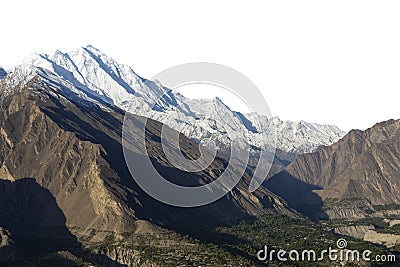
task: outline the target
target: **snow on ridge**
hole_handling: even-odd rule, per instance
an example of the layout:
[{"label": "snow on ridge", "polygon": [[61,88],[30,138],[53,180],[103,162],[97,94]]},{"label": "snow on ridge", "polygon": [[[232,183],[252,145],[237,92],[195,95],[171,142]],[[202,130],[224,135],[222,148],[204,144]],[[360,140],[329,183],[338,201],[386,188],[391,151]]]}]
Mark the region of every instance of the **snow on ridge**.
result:
[{"label": "snow on ridge", "polygon": [[[120,64],[93,46],[89,45],[66,53],[57,50],[53,55],[43,54],[34,54],[27,58],[24,62],[46,69],[54,73],[62,79],[67,81],[85,95],[94,95],[98,98],[110,104],[116,105],[122,109],[146,116],[164,123],[176,130],[180,131],[188,137],[199,141],[207,140],[224,144],[228,144],[231,139],[227,132],[241,132],[248,143],[257,147],[267,146],[275,143],[272,133],[276,133],[276,144],[279,149],[292,153],[302,153],[309,152],[321,145],[329,145],[339,140],[345,134],[338,127],[304,122],[283,121],[278,118],[268,118],[255,113],[243,114],[233,111],[219,99],[189,99],[162,86],[159,82],[146,80],[137,75],[129,65]],[[165,96],[158,100],[160,95]],[[260,125],[255,124],[260,121]]]},{"label": "snow on ridge", "polygon": [[44,84],[52,90],[48,93],[54,94],[55,93],[63,95],[64,97],[73,98],[77,100],[83,99],[91,102],[97,105],[103,105],[92,96],[89,96],[84,92],[75,87],[72,83],[59,77],[59,76],[52,72],[44,68],[25,63],[21,65],[11,68],[4,78],[0,82],[1,87],[5,90],[2,91],[3,96],[8,94],[13,91],[18,91],[24,89],[24,88],[33,89],[39,84]]}]

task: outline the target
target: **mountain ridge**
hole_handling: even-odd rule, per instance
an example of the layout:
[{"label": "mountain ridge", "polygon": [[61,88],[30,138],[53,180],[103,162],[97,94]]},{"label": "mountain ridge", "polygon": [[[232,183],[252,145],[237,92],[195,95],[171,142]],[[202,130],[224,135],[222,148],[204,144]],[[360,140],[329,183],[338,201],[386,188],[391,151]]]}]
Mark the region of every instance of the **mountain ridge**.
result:
[{"label": "mountain ridge", "polygon": [[[42,54],[34,54],[25,59],[24,63],[50,70],[88,95],[93,96],[106,102],[140,115],[152,118],[163,123],[197,141],[202,140],[204,144],[216,142],[219,147],[228,147],[231,139],[227,134],[226,128],[231,128],[235,131],[244,133],[248,137],[243,140],[253,146],[259,147],[276,145],[278,149],[294,154],[310,152],[320,145],[330,145],[345,134],[336,126],[323,125],[300,122],[287,122],[254,114],[241,114],[233,111],[220,100],[222,105],[214,105],[214,100],[205,100],[189,99],[164,87],[160,84],[143,78],[136,74],[128,65],[120,64],[93,46],[89,45],[66,53],[57,50],[54,55]],[[248,129],[249,123],[253,124],[257,121],[261,121],[262,127]],[[265,133],[271,133],[278,129],[277,141],[274,134],[269,134],[270,138],[261,137]],[[157,98],[162,95],[161,99]]]}]

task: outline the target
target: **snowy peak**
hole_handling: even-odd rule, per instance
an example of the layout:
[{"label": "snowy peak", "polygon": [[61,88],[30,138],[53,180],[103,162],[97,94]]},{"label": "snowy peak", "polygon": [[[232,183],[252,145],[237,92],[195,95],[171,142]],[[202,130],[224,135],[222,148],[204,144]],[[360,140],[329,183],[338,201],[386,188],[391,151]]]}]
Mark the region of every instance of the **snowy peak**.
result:
[{"label": "snowy peak", "polygon": [[48,89],[48,93],[61,95],[68,98],[78,100],[84,99],[99,106],[103,105],[93,96],[90,96],[81,90],[80,90],[68,81],[61,78],[52,72],[46,69],[32,65],[24,64],[12,68],[0,82],[0,96],[5,96],[12,92],[19,91],[25,89],[33,90],[46,88]]},{"label": "snowy peak", "polygon": [[100,55],[106,55],[104,54],[97,48],[90,44],[89,43],[86,47],[82,47],[82,48],[92,52],[93,53]]},{"label": "snowy peak", "polygon": [[[54,85],[59,83],[63,91],[67,91],[94,101],[100,100],[136,114],[144,116],[160,121],[190,138],[199,141],[208,140],[224,147],[229,146],[232,138],[229,133],[234,133],[233,138],[238,138],[255,147],[267,147],[276,144],[279,149],[291,153],[300,153],[309,152],[321,145],[329,145],[339,140],[345,134],[334,126],[314,124],[303,122],[285,122],[275,118],[268,118],[255,113],[243,114],[233,111],[218,98],[212,99],[188,99],[165,88],[160,82],[147,80],[136,74],[130,66],[119,63],[93,46],[89,45],[66,53],[58,50],[51,55],[47,54],[33,54],[24,60],[24,66],[35,66],[42,80]],[[266,140],[264,135],[272,137]],[[10,79],[11,84],[16,79]],[[277,143],[273,137],[277,136]]]},{"label": "snowy peak", "polygon": [[[154,109],[168,109],[177,104],[177,100],[173,95],[168,93],[168,89],[160,85],[153,82],[144,80],[133,71],[128,65],[120,64],[91,45],[65,53],[57,50],[53,55],[43,54],[34,54],[24,60],[24,64],[30,64],[47,69],[55,73],[62,78],[69,81],[76,87],[90,94],[94,94],[107,103],[113,104],[125,110],[132,109],[129,105],[133,105],[134,111],[144,106],[148,109],[152,109],[155,102],[157,104]],[[166,95],[160,99],[159,99],[162,95]]]},{"label": "snowy peak", "polygon": [[21,65],[11,69],[3,78],[0,82],[4,91],[4,92],[1,93],[7,93],[12,91],[13,90],[19,90],[26,86],[31,80],[37,76],[37,74],[38,68],[31,65]]},{"label": "snowy peak", "polygon": [[[327,146],[336,142],[346,134],[345,132],[340,130],[337,126],[312,123],[301,121],[300,122],[284,121],[276,117],[269,119],[256,113],[253,113],[244,115],[253,125],[257,130],[257,132],[271,133],[271,131],[276,131],[276,147],[286,152],[297,154],[313,152],[316,147],[323,146]],[[257,125],[253,122],[257,121],[261,122],[261,125]],[[262,146],[262,144],[258,144],[258,146]]]},{"label": "snowy peak", "polygon": [[213,116],[219,113],[228,114],[230,116],[234,115],[234,112],[225,104],[223,102],[220,98],[215,98],[213,99],[186,99],[186,103],[190,106],[190,110],[199,116]]}]

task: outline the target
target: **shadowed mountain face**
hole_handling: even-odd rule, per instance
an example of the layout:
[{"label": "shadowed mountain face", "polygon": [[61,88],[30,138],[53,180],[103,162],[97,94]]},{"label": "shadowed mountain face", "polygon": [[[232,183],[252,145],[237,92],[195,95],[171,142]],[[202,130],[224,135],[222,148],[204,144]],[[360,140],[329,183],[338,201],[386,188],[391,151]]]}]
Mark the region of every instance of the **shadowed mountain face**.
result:
[{"label": "shadowed mountain face", "polygon": [[50,252],[56,252],[60,250],[73,249],[80,249],[76,237],[71,234],[65,225],[65,218],[62,212],[59,208],[54,198],[49,191],[39,186],[34,179],[21,179],[13,182],[4,180],[0,180],[0,226],[9,232],[12,244],[17,250],[31,253]]},{"label": "shadowed mountain face", "polygon": [[[70,228],[78,229],[78,234],[94,230],[101,231],[126,232],[135,230],[137,220],[145,220],[157,225],[180,231],[201,227],[228,224],[237,219],[252,215],[269,214],[294,214],[283,201],[265,188],[261,188],[254,193],[247,193],[250,177],[245,174],[241,183],[227,196],[207,206],[193,209],[176,208],[161,203],[151,198],[136,185],[129,173],[124,160],[121,144],[121,130],[123,115],[121,111],[110,107],[106,110],[81,99],[74,101],[72,97],[66,98],[34,78],[19,90],[4,95],[0,86],[1,103],[0,120],[0,178],[14,182],[25,177],[33,177],[40,186],[49,190],[65,216],[65,224]],[[177,183],[195,186],[210,182],[216,178],[218,173],[224,170],[226,163],[223,159],[216,159],[209,168],[198,173],[187,173],[173,168],[163,155],[160,140],[161,123],[150,121],[147,126],[147,137],[146,144],[154,165],[166,178]],[[186,154],[195,156],[198,151],[197,144],[182,136],[181,149]],[[141,155],[140,149],[133,146],[131,152]],[[144,120],[140,117],[136,117],[138,125]]]},{"label": "shadowed mountain face", "polygon": [[[125,266],[118,263],[103,255],[95,255],[90,252],[84,251],[82,245],[78,242],[76,238],[65,225],[66,219],[63,213],[57,204],[55,199],[49,191],[37,184],[35,180],[31,178],[25,178],[14,181],[0,180],[0,257],[0,266],[82,266],[83,260],[81,259],[88,258],[102,266],[110,266],[121,267]],[[50,257],[37,260],[37,255],[53,255]]]},{"label": "shadowed mountain face", "polygon": [[[320,204],[324,201],[324,210],[331,218],[364,217],[376,212],[378,207],[382,208],[395,204],[400,204],[400,120],[391,120],[380,123],[365,131],[353,130],[338,142],[329,147],[320,147],[313,153],[300,155],[287,167],[285,171],[271,178],[267,183],[271,190],[294,204],[313,204],[308,198],[313,195],[320,197]],[[280,187],[287,176],[292,177],[293,183],[287,183],[286,188],[294,183],[301,183],[308,186],[309,190],[300,194],[287,195],[289,190]]]}]

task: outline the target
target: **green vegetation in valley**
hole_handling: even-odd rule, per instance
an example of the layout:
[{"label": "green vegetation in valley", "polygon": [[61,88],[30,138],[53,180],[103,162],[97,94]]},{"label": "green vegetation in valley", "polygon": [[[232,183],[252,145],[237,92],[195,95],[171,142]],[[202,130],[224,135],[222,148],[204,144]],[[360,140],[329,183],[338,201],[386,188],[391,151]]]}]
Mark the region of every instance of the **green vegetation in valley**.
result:
[{"label": "green vegetation in valley", "polygon": [[[269,249],[295,250],[299,251],[312,249],[316,251],[318,258],[322,251],[330,247],[333,249],[337,248],[337,240],[343,237],[334,234],[329,226],[306,219],[296,219],[285,216],[263,216],[256,218],[244,220],[230,227],[219,227],[207,235],[214,235],[214,240],[209,242],[204,241],[170,231],[166,231],[162,233],[148,233],[144,234],[130,233],[125,233],[113,238],[109,236],[102,242],[91,244],[88,249],[96,252],[106,249],[122,247],[140,256],[140,262],[154,263],[159,266],[265,266],[266,262],[260,262],[257,258],[257,252],[267,245]],[[368,250],[373,251],[373,255],[390,254],[384,248],[372,244],[348,237],[344,237],[348,241],[348,249],[361,251]],[[276,259],[268,263],[268,266],[332,266],[330,260],[326,257],[325,262],[280,262]],[[378,220],[373,222],[380,225],[382,221]],[[365,223],[372,222],[366,219]]]}]

